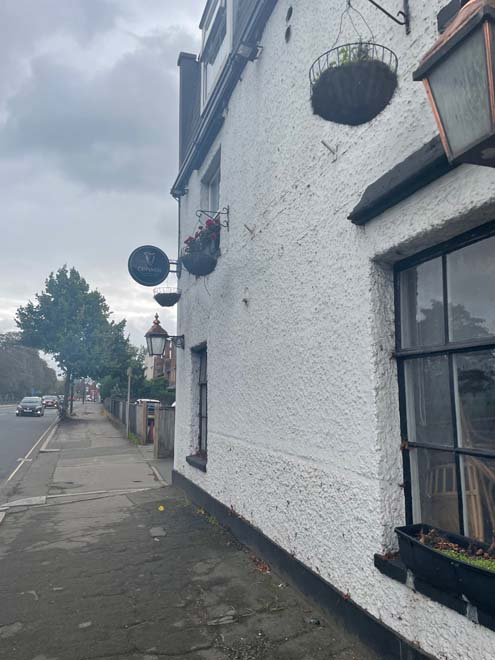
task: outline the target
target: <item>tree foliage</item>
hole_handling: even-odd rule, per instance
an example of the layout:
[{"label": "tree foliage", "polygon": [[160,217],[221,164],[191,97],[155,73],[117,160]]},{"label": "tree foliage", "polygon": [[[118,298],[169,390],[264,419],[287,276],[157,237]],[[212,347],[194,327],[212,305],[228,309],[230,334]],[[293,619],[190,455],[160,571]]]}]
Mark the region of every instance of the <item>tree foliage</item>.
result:
[{"label": "tree foliage", "polygon": [[[147,380],[145,376],[145,358],[146,352],[144,348],[136,349],[132,346],[133,354],[129,364],[132,369],[131,392],[131,399],[146,398],[161,400],[164,404],[169,405],[175,400],[175,394],[169,390],[169,383],[165,378],[161,378],[153,380]],[[102,399],[110,397],[123,398],[127,398],[127,372],[109,375],[102,380],[100,386],[100,394]]]},{"label": "tree foliage", "polygon": [[[52,355],[66,376],[66,384],[70,379],[90,377],[95,380],[100,380],[107,376],[120,377],[132,360],[135,351],[125,335],[126,320],[117,323],[110,319],[110,310],[103,296],[97,290],[91,290],[88,284],[75,268],[69,269],[64,266],[55,273],[51,273],[45,283],[45,290],[36,296],[35,302],[30,301],[17,310],[16,321],[21,333],[21,340],[24,345],[41,350]],[[69,391],[66,385],[66,396]]]},{"label": "tree foliage", "polygon": [[0,400],[8,401],[20,399],[24,396],[30,395],[34,392],[38,394],[53,394],[59,392],[59,384],[55,373],[39,355],[38,351],[32,348],[26,348],[20,344],[20,335],[16,333],[0,334]]}]

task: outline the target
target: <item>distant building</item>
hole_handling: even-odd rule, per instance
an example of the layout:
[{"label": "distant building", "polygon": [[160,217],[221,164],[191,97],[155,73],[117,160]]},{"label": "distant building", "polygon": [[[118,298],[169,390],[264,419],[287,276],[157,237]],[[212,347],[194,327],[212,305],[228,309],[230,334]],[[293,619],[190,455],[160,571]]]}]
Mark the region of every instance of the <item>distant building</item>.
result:
[{"label": "distant building", "polygon": [[145,376],[147,380],[155,380],[161,378],[165,378],[168,382],[169,388],[175,388],[176,378],[176,348],[169,341],[166,346],[164,354],[162,357],[156,356],[150,357],[146,357],[145,362]]}]

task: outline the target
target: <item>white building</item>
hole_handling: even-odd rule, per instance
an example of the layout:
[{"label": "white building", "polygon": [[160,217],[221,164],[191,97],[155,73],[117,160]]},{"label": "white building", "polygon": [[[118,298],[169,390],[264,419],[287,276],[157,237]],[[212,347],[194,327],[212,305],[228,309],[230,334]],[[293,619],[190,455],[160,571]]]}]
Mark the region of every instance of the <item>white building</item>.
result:
[{"label": "white building", "polygon": [[[398,550],[395,527],[419,521],[489,541],[495,521],[495,386],[492,379],[495,368],[495,175],[491,169],[472,165],[450,166],[438,138],[438,131],[424,88],[411,75],[438,37],[437,16],[442,9],[441,21],[465,3],[461,0],[411,0],[411,34],[366,0],[352,0],[374,32],[374,40],[397,53],[399,86],[390,104],[373,120],[355,127],[332,123],[312,114],[308,69],[336,41],[345,0],[208,0],[201,23],[203,39],[200,57],[181,53],[180,171],[173,190],[180,207],[180,244],[199,227],[196,211],[224,209],[216,267],[208,277],[195,277],[182,268],[177,334],[185,334],[186,350],[178,351],[175,459],[175,481],[274,561],[389,658],[460,660],[492,660],[495,656],[495,616],[409,573],[401,561],[386,559]],[[343,16],[341,43],[357,41],[351,23]],[[395,17],[404,0],[380,1]],[[367,28],[353,17],[365,37]]]}]

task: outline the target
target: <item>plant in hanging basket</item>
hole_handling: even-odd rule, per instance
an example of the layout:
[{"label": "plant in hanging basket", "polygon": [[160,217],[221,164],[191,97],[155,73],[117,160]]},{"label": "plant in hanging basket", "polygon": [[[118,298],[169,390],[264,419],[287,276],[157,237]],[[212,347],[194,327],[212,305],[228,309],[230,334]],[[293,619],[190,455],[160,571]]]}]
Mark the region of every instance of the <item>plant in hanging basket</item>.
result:
[{"label": "plant in hanging basket", "polygon": [[169,288],[166,287],[154,289],[154,298],[157,303],[163,307],[171,307],[175,305],[179,300],[181,296],[181,291],[176,288]]},{"label": "plant in hanging basket", "polygon": [[340,46],[327,51],[314,62],[310,70],[311,100],[314,113],[329,121],[353,126],[367,123],[383,111],[390,102],[396,90],[398,81],[397,77],[398,59],[394,52],[384,46],[368,42],[359,42]]},{"label": "plant in hanging basket", "polygon": [[207,216],[205,224],[200,226],[194,235],[189,237],[184,241],[185,245],[181,258],[182,265],[192,274],[198,276],[205,276],[211,273],[216,267],[219,248],[221,226],[219,217],[213,217]]}]

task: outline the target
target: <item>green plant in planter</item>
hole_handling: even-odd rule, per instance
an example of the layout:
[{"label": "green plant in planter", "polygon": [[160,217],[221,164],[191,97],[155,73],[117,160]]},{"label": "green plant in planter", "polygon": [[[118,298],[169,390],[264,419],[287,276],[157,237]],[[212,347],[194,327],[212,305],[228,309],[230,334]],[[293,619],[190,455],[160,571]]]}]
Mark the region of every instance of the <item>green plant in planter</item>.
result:
[{"label": "green plant in planter", "polygon": [[184,242],[185,243],[184,254],[189,254],[207,252],[213,253],[218,251],[221,227],[219,218],[207,217],[206,221],[204,225],[200,225],[194,235],[186,238]]},{"label": "green plant in planter", "polygon": [[374,43],[361,41],[356,43],[348,44],[334,48],[320,56],[313,64],[310,70],[311,94],[311,102],[314,114],[336,123],[356,126],[370,121],[384,110],[390,102],[397,87],[397,57],[390,49]]},{"label": "green plant in planter", "polygon": [[185,241],[185,246],[182,253],[181,262],[189,273],[196,276],[205,276],[211,273],[216,267],[219,250],[220,233],[221,229],[220,218],[208,216],[204,225],[200,225],[194,236],[189,236]]}]

